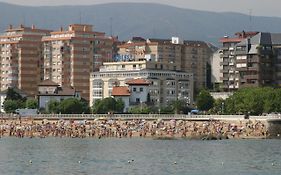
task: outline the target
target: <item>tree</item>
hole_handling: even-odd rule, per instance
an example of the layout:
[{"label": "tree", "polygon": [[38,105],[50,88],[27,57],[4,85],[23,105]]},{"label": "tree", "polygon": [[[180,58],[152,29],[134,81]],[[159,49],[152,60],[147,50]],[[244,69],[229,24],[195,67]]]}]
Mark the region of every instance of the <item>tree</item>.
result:
[{"label": "tree", "polygon": [[211,112],[211,113],[216,114],[224,114],[225,112],[225,101],[222,99],[220,98],[214,101],[213,109],[212,107]]},{"label": "tree", "polygon": [[101,100],[97,100],[93,106],[92,109],[94,114],[95,113],[103,113],[103,114],[111,112],[116,112],[120,113],[123,112],[124,106],[124,102],[120,99],[117,100],[111,97],[109,97]]},{"label": "tree", "polygon": [[124,109],[125,105],[122,99],[121,100],[120,98],[116,100],[115,111],[119,112],[117,113],[122,113]]},{"label": "tree", "polygon": [[152,112],[151,108],[147,106],[142,104],[142,105],[135,106],[130,108],[129,111],[129,113],[134,114],[148,114]]},{"label": "tree", "polygon": [[23,100],[23,97],[18,93],[13,89],[15,88],[9,88],[7,89],[6,100]]},{"label": "tree", "polygon": [[26,102],[26,108],[31,109],[37,109],[38,107],[38,101],[35,99],[27,99]]},{"label": "tree", "polygon": [[207,111],[213,107],[214,101],[213,97],[210,94],[207,90],[201,90],[197,97],[197,105],[198,109],[203,111]]},{"label": "tree", "polygon": [[64,114],[80,114],[84,112],[83,109],[83,105],[78,99],[74,98],[69,98],[67,99],[66,99],[61,102],[60,101],[59,108],[61,113]]},{"label": "tree", "polygon": [[5,112],[8,113],[14,113],[16,109],[18,109],[19,108],[18,103],[20,101],[14,100],[5,100],[3,104]]},{"label": "tree", "polygon": [[185,104],[184,106],[185,102],[177,99],[178,100],[173,101],[171,105],[172,105],[173,110],[175,114],[179,114],[179,112],[183,110],[185,106]]},{"label": "tree", "polygon": [[56,114],[60,112],[60,103],[58,101],[52,100],[50,101],[49,101],[47,106],[48,106],[47,112],[51,113],[55,113]]}]

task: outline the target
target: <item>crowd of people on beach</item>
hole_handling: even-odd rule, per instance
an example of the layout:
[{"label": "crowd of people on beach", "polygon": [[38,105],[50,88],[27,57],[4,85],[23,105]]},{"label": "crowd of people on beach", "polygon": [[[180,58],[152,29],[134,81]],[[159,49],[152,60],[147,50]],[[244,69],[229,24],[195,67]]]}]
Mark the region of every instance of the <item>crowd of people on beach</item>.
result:
[{"label": "crowd of people on beach", "polygon": [[107,119],[83,120],[51,120],[53,121],[45,120],[22,119],[12,120],[2,119],[0,122],[0,137],[6,137],[8,136],[21,138],[26,137],[32,138],[37,137],[41,138],[52,137],[59,137],[82,138],[89,137],[102,139],[101,138],[115,137],[119,138],[146,137],[157,138],[188,138],[207,139],[211,136],[221,139],[234,138],[263,138],[268,136],[268,132],[264,123],[260,121],[245,120],[241,121],[220,121],[216,120],[204,121],[170,120],[157,119],[153,120],[146,120],[142,119],[134,120]]}]

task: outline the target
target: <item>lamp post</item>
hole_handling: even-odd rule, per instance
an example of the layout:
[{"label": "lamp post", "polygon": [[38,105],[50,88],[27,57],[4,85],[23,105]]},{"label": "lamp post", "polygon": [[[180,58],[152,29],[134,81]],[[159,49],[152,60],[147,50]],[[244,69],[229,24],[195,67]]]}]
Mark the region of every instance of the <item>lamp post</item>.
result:
[{"label": "lamp post", "polygon": [[224,112],[224,102],[222,102],[222,115]]}]

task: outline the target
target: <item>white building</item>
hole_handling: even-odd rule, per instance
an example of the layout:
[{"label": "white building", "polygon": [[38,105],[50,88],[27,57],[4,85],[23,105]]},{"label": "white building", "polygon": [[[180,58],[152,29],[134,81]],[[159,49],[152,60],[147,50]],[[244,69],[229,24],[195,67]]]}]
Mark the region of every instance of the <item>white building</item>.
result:
[{"label": "white building", "polygon": [[74,89],[70,87],[61,87],[57,84],[54,82],[50,80],[45,80],[39,84],[38,87],[38,93],[39,109],[42,108],[46,109],[47,111],[48,103],[51,101],[57,101],[59,102],[65,99],[72,98],[76,98],[80,99],[80,93],[78,92]]},{"label": "white building", "polygon": [[126,84],[128,84],[131,94],[130,97],[130,103],[133,104],[139,104],[148,102],[149,98],[148,100],[149,88],[150,82],[144,79],[132,79],[126,82]]},{"label": "white building", "polygon": [[[90,106],[94,105],[94,100],[106,98],[112,96],[112,91],[115,86],[128,86],[127,82],[134,79],[142,79],[146,80],[151,83],[147,88],[148,93],[150,98],[150,102],[157,106],[167,106],[172,102],[176,100],[181,100],[185,101],[186,105],[193,105],[193,74],[184,72],[167,70],[155,70],[150,67],[153,67],[149,61],[131,61],[127,62],[116,62],[104,63],[99,72],[92,72],[90,79]],[[134,98],[131,102],[139,100],[139,102],[145,101],[144,97],[137,94],[131,97]],[[141,91],[141,87],[137,86],[132,86],[131,88],[136,88],[135,90]],[[143,86],[143,94],[146,90]],[[130,90],[134,92],[134,89]],[[147,98],[147,94],[145,97]]]}]

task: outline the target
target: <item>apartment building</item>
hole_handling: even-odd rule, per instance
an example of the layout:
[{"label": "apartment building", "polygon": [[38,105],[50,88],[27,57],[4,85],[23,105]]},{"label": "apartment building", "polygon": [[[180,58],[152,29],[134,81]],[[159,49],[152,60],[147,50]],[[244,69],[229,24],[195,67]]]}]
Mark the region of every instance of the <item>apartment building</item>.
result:
[{"label": "apartment building", "polygon": [[97,99],[101,99],[112,96],[113,87],[118,86],[128,86],[128,81],[135,79],[144,79],[150,82],[149,89],[150,102],[157,106],[166,106],[177,99],[185,101],[186,105],[193,105],[193,76],[191,73],[169,70],[154,69],[155,65],[152,61],[142,60],[137,61],[128,61],[114,62],[104,63],[99,72],[92,72],[90,79],[90,105],[92,106]]},{"label": "apartment building", "polygon": [[240,78],[239,72],[236,68],[236,62],[235,49],[236,45],[245,39],[249,37],[251,37],[257,34],[257,32],[243,32],[245,31],[241,32],[235,33],[235,37],[230,38],[232,37],[225,36],[225,37],[220,39],[221,44],[222,42],[222,47],[220,50],[220,62],[221,68],[220,72],[222,73],[222,77],[220,78],[222,82],[222,86],[223,87],[220,87],[226,91],[231,91],[235,90],[239,88],[239,76]]},{"label": "apartment building", "polygon": [[[254,32],[243,32],[239,34],[245,37],[238,38],[235,43],[232,43],[232,47],[223,47],[221,51],[221,63],[223,66],[223,79],[225,90],[234,90],[239,88],[248,87],[275,86],[274,87],[281,85],[281,34],[276,33]],[[232,81],[232,72],[235,72],[235,81]],[[224,38],[226,39],[222,39],[223,43],[227,43],[228,38]],[[231,51],[231,55],[227,55],[227,50]]]},{"label": "apartment building", "polygon": [[207,77],[207,68],[207,64],[209,60],[212,55],[212,50],[208,44],[204,42],[200,41],[183,41],[177,37],[172,37],[172,39],[145,39],[138,37],[134,37],[133,39],[125,43],[121,43],[118,47],[119,49],[117,57],[114,57],[116,61],[125,60],[146,60],[150,61],[154,65],[153,69],[158,70],[183,71],[195,74],[194,75],[194,83],[195,89],[198,89],[206,87]]},{"label": "apartment building", "polygon": [[280,66],[281,60],[280,56],[281,38],[281,34],[276,34],[261,32],[256,35],[250,38],[244,40],[236,45],[235,53],[236,57],[236,66],[240,76],[240,87],[250,87],[271,86],[280,86],[280,80],[281,71]]},{"label": "apartment building", "polygon": [[26,27],[22,25],[14,28],[11,24],[8,29],[4,33],[0,35],[0,80],[1,91],[5,90],[10,87],[14,87],[20,89],[31,96],[35,96],[37,93],[37,86],[41,79],[40,74],[40,67],[43,63],[42,62],[42,56],[41,52],[42,48],[41,41],[42,37],[49,35],[50,31],[49,30],[37,29],[34,25],[31,27]]},{"label": "apartment building", "polygon": [[154,63],[154,65],[153,69],[164,70],[169,70],[180,71],[181,69],[181,61],[182,47],[179,42],[178,43],[175,39],[173,43],[171,40],[159,39],[148,39],[146,40],[139,37],[134,37],[133,39],[125,43],[123,43],[117,46],[119,49],[118,54],[116,58],[116,61],[125,60],[123,61],[142,60],[146,60],[150,61]]},{"label": "apartment building", "polygon": [[42,42],[43,40],[44,51],[43,49],[44,62],[43,73],[44,79],[49,79],[62,86],[70,86],[81,92],[81,97],[87,100],[89,99],[89,83],[90,73],[98,69],[102,62],[106,60],[109,61],[112,57],[112,38],[106,37],[104,33],[98,32],[93,31],[93,26],[84,24],[73,24],[69,26],[68,30],[61,29],[60,31],[51,32],[49,36],[43,37]]},{"label": "apartment building", "polygon": [[209,46],[206,42],[198,41],[190,41],[186,40],[183,44],[183,50],[181,66],[181,70],[183,71],[192,72],[194,76],[194,89],[200,90],[198,89],[203,88],[209,87],[208,82],[208,78],[211,82],[211,74],[207,74],[207,67],[209,62],[210,64],[210,60],[212,57],[213,51],[210,45]]}]

